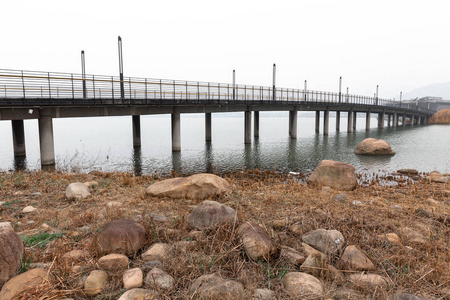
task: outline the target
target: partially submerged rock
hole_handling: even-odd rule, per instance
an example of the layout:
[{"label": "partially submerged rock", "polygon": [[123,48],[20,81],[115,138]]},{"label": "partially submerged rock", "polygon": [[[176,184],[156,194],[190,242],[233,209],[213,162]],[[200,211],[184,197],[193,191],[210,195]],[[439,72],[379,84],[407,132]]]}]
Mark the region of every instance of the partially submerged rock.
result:
[{"label": "partially submerged rock", "polygon": [[391,156],[397,154],[393,151],[391,147],[386,141],[379,139],[370,138],[366,138],[358,144],[356,148],[354,149],[354,153],[358,155],[379,156]]},{"label": "partially submerged rock", "polygon": [[352,165],[342,162],[328,160],[324,160],[319,163],[316,169],[309,177],[307,181],[308,185],[315,187],[319,187],[328,186],[338,190],[353,190],[356,188],[357,184],[355,169]]},{"label": "partially submerged rock", "polygon": [[180,177],[161,181],[153,184],[146,189],[146,194],[152,196],[187,199],[203,200],[216,197],[231,191],[231,187],[226,180],[218,176],[211,174],[197,174],[187,177]]}]

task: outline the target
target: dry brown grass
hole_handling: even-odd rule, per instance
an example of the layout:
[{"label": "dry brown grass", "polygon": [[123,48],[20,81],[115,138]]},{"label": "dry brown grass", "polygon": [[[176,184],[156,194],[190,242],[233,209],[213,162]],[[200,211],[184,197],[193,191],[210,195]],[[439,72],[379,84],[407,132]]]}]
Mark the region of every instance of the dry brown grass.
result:
[{"label": "dry brown grass", "polygon": [[450,109],[441,109],[430,118],[428,122],[430,124],[450,124]]},{"label": "dry brown grass", "polygon": [[[280,280],[287,271],[298,271],[298,266],[293,266],[280,259],[277,254],[268,261],[254,262],[246,256],[235,234],[238,224],[225,224],[208,230],[201,236],[192,238],[185,217],[199,201],[163,198],[145,197],[145,188],[160,177],[142,176],[136,177],[131,174],[113,173],[76,174],[38,172],[22,173],[0,173],[0,199],[7,203],[0,206],[0,220],[11,222],[16,231],[23,235],[37,235],[43,232],[64,233],[63,237],[41,246],[27,247],[25,259],[34,262],[50,262],[52,278],[38,289],[23,295],[21,299],[58,299],[64,297],[79,299],[90,299],[83,293],[81,281],[94,268],[99,255],[92,244],[95,234],[110,221],[121,218],[130,218],[140,222],[147,228],[147,242],[142,252],[155,242],[164,242],[174,245],[173,259],[163,262],[163,269],[176,279],[176,288],[168,292],[161,291],[161,299],[188,299],[187,289],[192,281],[202,275],[217,272],[224,277],[237,280],[244,284],[246,291],[246,299],[250,299],[254,288],[268,287],[277,292],[280,298],[290,299],[282,290]],[[254,221],[262,225],[278,244],[300,249],[301,235],[317,228],[336,229],[343,233],[347,245],[354,244],[366,253],[377,267],[376,273],[389,278],[394,284],[387,289],[372,290],[354,287],[348,281],[334,278],[322,270],[320,276],[325,285],[327,297],[333,298],[336,289],[344,287],[357,290],[363,299],[386,299],[388,295],[398,292],[408,292],[438,299],[446,296],[442,289],[450,285],[449,223],[450,187],[443,184],[431,183],[424,179],[400,186],[381,186],[376,176],[370,179],[359,176],[366,184],[351,192],[345,192],[348,199],[344,202],[333,200],[341,191],[312,189],[304,185],[304,177],[265,171],[252,170],[221,175],[234,185],[232,193],[216,199],[238,210],[242,220]],[[420,245],[410,245],[403,239],[403,245],[393,245],[378,237],[391,231],[401,236],[401,229],[404,225],[418,228],[426,234],[427,243]],[[92,191],[92,197],[82,201],[70,201],[64,197],[65,188],[70,182],[96,180],[100,185]],[[74,249],[88,249],[92,256],[83,263],[83,272],[74,275],[61,261],[62,254]],[[94,299],[115,299],[123,292],[120,274],[110,274],[111,278],[102,295]],[[271,228],[270,221],[286,217],[290,223],[284,228]],[[138,253],[132,260],[130,267],[139,267],[148,270]],[[20,211],[29,204],[38,207],[38,213],[24,214]],[[197,242],[187,250],[175,242],[190,240]],[[152,219],[151,214],[166,215],[168,222],[160,222]],[[292,223],[301,223],[300,231],[295,234],[288,230]],[[326,263],[338,266],[338,257],[332,257]],[[439,205],[431,205],[425,200],[430,197],[437,201]],[[105,204],[112,201],[118,202],[122,205],[109,207]],[[351,205],[352,200],[361,201],[365,206]],[[404,209],[393,209],[393,205],[399,205]],[[46,229],[41,226],[45,223],[51,227]],[[29,224],[30,219],[36,222]]]}]

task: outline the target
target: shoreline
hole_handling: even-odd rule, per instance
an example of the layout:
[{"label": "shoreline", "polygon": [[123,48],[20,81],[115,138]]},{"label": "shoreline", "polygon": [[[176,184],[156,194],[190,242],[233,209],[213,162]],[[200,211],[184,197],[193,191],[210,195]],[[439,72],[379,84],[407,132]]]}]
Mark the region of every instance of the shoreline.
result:
[{"label": "shoreline", "polygon": [[[173,254],[166,260],[159,267],[176,279],[175,289],[159,291],[161,298],[174,299],[188,299],[189,286],[198,277],[207,274],[218,273],[221,277],[238,281],[245,286],[243,299],[251,299],[254,289],[267,288],[275,292],[279,299],[290,299],[283,287],[282,278],[287,272],[300,272],[301,267],[284,260],[279,252],[268,261],[256,262],[247,257],[230,227],[221,226],[206,230],[196,237],[186,222],[186,217],[201,200],[160,198],[147,196],[144,189],[164,178],[146,175],[138,176],[128,173],[108,173],[94,172],[89,174],[50,173],[41,171],[32,173],[6,173],[0,189],[0,222],[9,222],[25,241],[31,237],[37,239],[45,234],[55,239],[34,244],[27,242],[25,253],[25,264],[28,268],[43,267],[59,280],[50,280],[23,300],[60,295],[78,300],[91,298],[85,295],[82,284],[90,272],[99,268],[97,262],[102,256],[92,245],[96,235],[108,222],[123,218],[137,221],[146,228],[146,246],[135,256],[130,258],[129,268],[140,268],[145,273],[151,271],[140,255],[155,243],[166,243],[173,247]],[[345,238],[345,245],[355,245],[364,252],[375,265],[375,269],[369,272],[388,278],[392,284],[376,288],[355,286],[348,278],[357,271],[348,271],[339,264],[338,257],[327,258],[326,263],[337,268],[337,278],[324,271],[316,275],[324,286],[324,297],[333,298],[344,293],[354,293],[359,300],[369,297],[385,299],[394,294],[405,292],[432,299],[450,296],[450,290],[444,290],[450,276],[449,238],[450,234],[450,184],[431,182],[421,175],[415,183],[392,187],[380,185],[378,181],[366,186],[359,185],[354,191],[340,191],[327,188],[315,189],[301,182],[293,175],[266,171],[252,170],[221,175],[233,186],[230,193],[214,199],[238,211],[242,220],[255,222],[263,226],[280,250],[289,247],[303,253],[302,235],[319,228],[340,230]],[[98,184],[91,190],[91,196],[80,201],[67,199],[64,194],[68,183],[94,181]],[[123,293],[122,276],[113,272],[98,299],[116,299]],[[69,267],[64,264],[62,257],[71,250],[86,250],[87,257]],[[386,234],[395,234],[400,238],[397,242],[386,240]],[[180,242],[193,241],[192,248],[182,248]],[[27,213],[23,212],[25,206],[33,206],[37,211]],[[75,271],[71,266],[81,266],[81,270]],[[193,263],[193,257],[204,259]],[[420,240],[410,236],[412,231]]]}]

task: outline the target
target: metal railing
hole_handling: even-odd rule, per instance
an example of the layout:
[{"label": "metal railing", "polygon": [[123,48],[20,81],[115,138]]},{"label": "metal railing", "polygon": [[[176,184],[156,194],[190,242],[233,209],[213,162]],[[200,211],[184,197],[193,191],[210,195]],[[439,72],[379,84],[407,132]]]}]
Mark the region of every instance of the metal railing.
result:
[{"label": "metal railing", "polygon": [[[371,105],[391,107],[400,107],[401,103],[386,99],[349,94],[299,89],[275,88],[264,86],[206,82],[199,82],[175,80],[126,77],[121,81],[119,76],[89,75],[66,73],[44,72],[0,69],[0,104],[7,104],[4,99],[13,100],[14,105],[20,103],[21,99],[27,105],[33,104],[29,100],[48,99],[52,105],[86,103],[84,99],[95,104],[118,104],[122,103],[141,104],[149,104],[156,99],[160,103],[170,100],[180,103],[187,102],[226,101],[230,103],[234,102],[281,102],[285,103],[316,102],[334,104]],[[415,110],[427,113],[433,113],[433,111],[416,105],[405,107],[410,110]]]}]

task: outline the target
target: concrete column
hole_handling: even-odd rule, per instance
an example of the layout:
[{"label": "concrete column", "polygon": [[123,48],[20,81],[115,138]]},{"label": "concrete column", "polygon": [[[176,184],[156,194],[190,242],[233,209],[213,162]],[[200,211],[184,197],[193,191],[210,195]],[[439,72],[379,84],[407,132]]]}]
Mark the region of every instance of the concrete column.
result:
[{"label": "concrete column", "polygon": [[255,111],[253,112],[254,116],[254,137],[259,137],[259,111]]},{"label": "concrete column", "polygon": [[353,116],[354,116],[352,111],[350,111],[352,110],[348,111],[348,115],[347,130],[348,133],[352,132],[353,126]]},{"label": "concrete column", "polygon": [[402,126],[405,127],[406,125],[406,116],[405,112],[402,116]]},{"label": "concrete column", "polygon": [[205,140],[206,142],[210,142],[212,139],[212,118],[211,113],[205,113]]},{"label": "concrete column", "polygon": [[393,114],[393,127],[397,127],[398,125],[398,116],[396,112]]},{"label": "concrete column", "polygon": [[414,126],[415,124],[414,125],[415,121],[415,116],[413,115],[411,115],[411,123],[410,121],[411,126]]},{"label": "concrete column", "polygon": [[329,111],[327,108],[324,112],[324,122],[323,135],[328,135],[329,133]]},{"label": "concrete column", "polygon": [[315,132],[318,133],[319,133],[320,121],[320,111],[316,111],[315,122]]},{"label": "concrete column", "polygon": [[26,156],[25,140],[24,127],[24,121],[22,120],[12,120],[12,132],[13,140],[14,156]]},{"label": "concrete column", "polygon": [[366,125],[365,129],[366,131],[370,131],[370,119],[371,115],[370,111],[368,112],[366,112]]},{"label": "concrete column", "polygon": [[336,131],[340,131],[340,111],[336,111]]},{"label": "concrete column", "polygon": [[353,113],[353,131],[356,131],[357,113],[355,110]]},{"label": "concrete column", "polygon": [[141,139],[140,120],[140,115],[133,115],[132,118],[133,137],[133,147],[140,147],[141,145]]},{"label": "concrete column", "polygon": [[418,116],[417,121],[417,125],[421,125],[421,116]]},{"label": "concrete column", "polygon": [[289,135],[292,139],[296,139],[297,137],[297,111],[295,110],[291,110],[293,111],[289,111]]},{"label": "concrete column", "polygon": [[380,112],[379,114],[378,112],[378,128],[384,128],[384,117],[385,113],[384,112]]},{"label": "concrete column", "polygon": [[244,143],[247,144],[251,144],[251,111],[245,111],[244,114]]},{"label": "concrete column", "polygon": [[41,166],[50,166],[55,164],[54,142],[53,135],[52,119],[50,111],[42,110],[38,121],[40,144]]},{"label": "concrete column", "polygon": [[390,127],[391,127],[391,114],[388,114],[387,117],[387,126]]},{"label": "concrete column", "polygon": [[178,109],[179,108],[174,107],[174,111],[171,115],[171,121],[172,141],[172,151],[175,152],[180,152],[181,150],[181,130],[180,113]]}]

